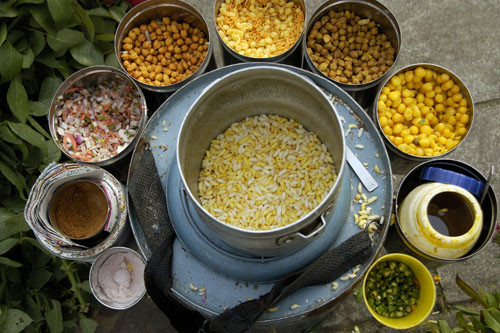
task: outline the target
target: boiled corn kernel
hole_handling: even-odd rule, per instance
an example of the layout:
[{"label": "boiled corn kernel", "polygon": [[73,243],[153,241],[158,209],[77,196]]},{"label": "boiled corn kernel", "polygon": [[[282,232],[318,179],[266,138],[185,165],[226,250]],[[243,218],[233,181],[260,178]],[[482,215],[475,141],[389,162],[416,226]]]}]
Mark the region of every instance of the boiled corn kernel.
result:
[{"label": "boiled corn kernel", "polygon": [[288,119],[273,115],[259,115],[233,124],[213,141],[203,160],[198,187],[201,204],[215,217],[221,221],[243,229],[254,230],[268,230],[281,227],[293,222],[306,215],[320,203],[333,185],[336,178],[336,173],[332,158],[325,145],[321,143],[315,134],[306,130],[302,125],[292,119]]}]

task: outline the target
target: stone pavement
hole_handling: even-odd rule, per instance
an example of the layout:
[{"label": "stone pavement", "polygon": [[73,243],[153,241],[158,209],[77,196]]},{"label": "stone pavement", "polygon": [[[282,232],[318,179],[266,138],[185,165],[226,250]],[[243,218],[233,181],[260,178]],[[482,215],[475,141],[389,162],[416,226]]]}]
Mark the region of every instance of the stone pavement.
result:
[{"label": "stone pavement", "polygon": [[[441,65],[456,73],[471,91],[475,105],[474,125],[465,142],[455,151],[446,157],[460,160],[469,163],[486,175],[491,164],[500,171],[500,77],[500,28],[498,24],[498,13],[500,13],[500,1],[494,0],[463,1],[453,0],[434,1],[430,0],[383,0],[382,2],[392,11],[399,23],[402,36],[402,47],[396,69],[412,63],[425,62]],[[442,278],[438,291],[438,299],[432,319],[446,318],[450,321],[454,319],[453,304],[469,304],[469,299],[455,284],[455,275],[458,271],[461,277],[474,287],[481,286],[485,288],[495,284],[500,289],[500,258],[494,257],[500,255],[500,247],[491,244],[469,261],[442,266],[433,272]],[[168,321],[149,299],[145,298],[133,308],[125,311],[115,311],[99,307],[93,316],[99,323],[98,332],[175,332]],[[389,332],[394,331],[380,325],[370,315],[364,304],[356,302],[350,294],[311,330],[317,332],[350,332],[356,324],[362,332]],[[186,0],[198,9],[205,17],[213,30],[213,1],[197,0]],[[398,179],[415,165],[395,156],[390,155],[394,173]],[[316,0],[306,0],[308,11],[308,19],[322,1]],[[498,197],[500,195],[499,177],[497,173],[494,186]],[[216,57],[220,55],[220,50],[216,47]],[[399,186],[396,180],[395,189]]]}]

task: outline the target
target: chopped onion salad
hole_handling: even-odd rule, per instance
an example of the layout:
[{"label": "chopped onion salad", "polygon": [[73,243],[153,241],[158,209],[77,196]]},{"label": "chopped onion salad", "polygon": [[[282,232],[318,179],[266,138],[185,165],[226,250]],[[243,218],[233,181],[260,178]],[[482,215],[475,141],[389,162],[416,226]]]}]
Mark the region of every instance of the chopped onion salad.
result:
[{"label": "chopped onion salad", "polygon": [[64,95],[59,96],[55,110],[55,126],[58,141],[65,151],[73,158],[86,162],[96,162],[108,159],[120,153],[132,142],[136,135],[140,125],[142,114],[139,91],[130,83],[118,78],[114,80],[108,80],[91,87],[72,87],[65,91]]}]

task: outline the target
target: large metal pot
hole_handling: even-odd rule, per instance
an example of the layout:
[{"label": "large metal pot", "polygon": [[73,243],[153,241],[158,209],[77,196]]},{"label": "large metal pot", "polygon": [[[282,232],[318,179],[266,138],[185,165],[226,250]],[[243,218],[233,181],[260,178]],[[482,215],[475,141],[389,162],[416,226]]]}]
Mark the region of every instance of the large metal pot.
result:
[{"label": "large metal pot", "polygon": [[[204,223],[220,238],[234,248],[256,256],[276,256],[289,254],[300,249],[315,239],[324,231],[327,221],[325,217],[334,206],[338,196],[345,168],[345,145],[343,132],[338,115],[327,97],[308,79],[287,69],[263,65],[236,71],[223,77],[207,87],[193,104],[184,119],[179,132],[177,147],[177,160],[184,189],[187,197],[193,204]],[[303,218],[284,227],[268,231],[258,231],[244,230],[222,222],[213,217],[200,203],[198,193],[198,184],[202,159],[209,147],[211,140],[226,129],[233,123],[248,117],[264,114],[273,114],[294,119],[304,125],[309,130],[315,132],[331,153],[338,176],[333,186],[322,202]],[[342,228],[344,221],[338,221],[338,227]]]}]

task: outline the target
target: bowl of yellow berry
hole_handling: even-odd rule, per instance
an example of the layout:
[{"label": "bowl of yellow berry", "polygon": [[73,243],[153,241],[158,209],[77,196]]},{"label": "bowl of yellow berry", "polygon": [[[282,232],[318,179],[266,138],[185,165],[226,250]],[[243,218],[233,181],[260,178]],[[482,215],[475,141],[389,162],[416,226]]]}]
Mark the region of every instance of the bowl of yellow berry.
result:
[{"label": "bowl of yellow berry", "polygon": [[386,145],[398,155],[409,159],[421,161],[443,156],[456,149],[467,136],[473,123],[474,105],[470,92],[457,75],[445,68],[434,64],[419,63],[404,67],[396,72],[383,83],[376,96],[373,108],[373,116],[376,126],[383,135]]}]

